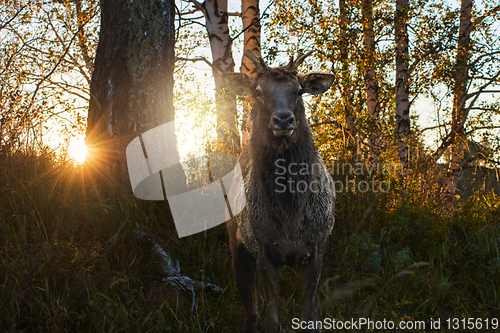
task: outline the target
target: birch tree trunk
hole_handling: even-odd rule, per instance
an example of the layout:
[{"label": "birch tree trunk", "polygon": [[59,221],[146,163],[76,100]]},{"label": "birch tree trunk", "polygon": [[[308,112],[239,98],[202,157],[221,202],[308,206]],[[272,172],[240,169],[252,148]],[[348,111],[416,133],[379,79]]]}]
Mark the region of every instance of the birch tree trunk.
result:
[{"label": "birch tree trunk", "polygon": [[464,128],[466,119],[467,119],[469,110],[465,105],[467,98],[467,91],[469,80],[469,64],[471,45],[471,40],[470,36],[473,28],[471,16],[473,0],[462,0],[461,5],[461,10],[458,41],[457,46],[457,56],[454,71],[453,106],[452,111],[452,124],[451,133],[454,137],[451,146],[451,159],[449,167],[449,174],[445,182],[446,195],[449,200],[455,195],[458,183],[464,168],[468,163],[464,156],[466,141]]},{"label": "birch tree trunk", "polygon": [[222,73],[229,72],[234,72],[235,66],[232,51],[232,40],[229,33],[228,16],[228,0],[206,0],[202,3],[195,0],[191,0],[197,9],[202,11],[205,18],[205,23],[210,43],[212,58],[212,66],[215,84],[216,97],[217,134],[219,140],[231,151],[235,153],[239,150],[240,142],[239,133],[237,125],[237,117],[236,96],[232,93],[222,88]]},{"label": "birch tree trunk", "polygon": [[[247,49],[261,57],[261,28],[260,21],[259,0],[241,0],[241,9],[244,32],[244,47],[243,54],[244,54]],[[242,133],[242,138],[241,142],[242,146],[246,145],[250,139],[251,127],[249,116],[253,101],[251,95],[245,97],[243,108],[243,115],[241,131]],[[241,69],[240,67],[240,72],[252,77],[256,78],[255,65],[249,58],[243,55]]]},{"label": "birch tree trunk", "polygon": [[397,142],[397,149],[399,161],[403,166],[405,175],[409,175],[409,152],[408,145],[410,126],[409,109],[410,105],[409,98],[409,61],[408,32],[407,28],[408,22],[408,0],[396,0],[395,21],[395,42],[396,46],[395,50],[396,66],[395,95],[396,113],[395,117],[396,123],[395,133]]},{"label": "birch tree trunk", "polygon": [[375,39],[374,35],[373,10],[373,5],[372,0],[363,0],[362,12],[363,14],[363,41],[365,52],[365,58],[364,71],[367,112],[370,118],[370,133],[368,138],[369,152],[369,158],[371,165],[377,165],[379,162],[380,146],[380,125],[379,116],[380,106],[378,92],[378,82],[376,78]]},{"label": "birch tree trunk", "polygon": [[353,95],[351,78],[349,66],[349,53],[348,49],[349,45],[349,41],[347,35],[347,30],[349,23],[346,0],[339,0],[339,18],[340,40],[340,58],[342,66],[341,77],[342,101],[346,119],[346,127],[348,135],[348,140],[350,144],[351,158],[355,162],[359,154],[358,149],[358,141],[357,131],[355,125],[355,117],[353,113]]},{"label": "birch tree trunk", "polygon": [[123,177],[127,174],[125,150],[129,142],[138,135],[164,123],[174,120],[173,95],[173,74],[175,58],[174,49],[175,38],[174,17],[175,8],[174,1],[148,0],[121,1],[117,0],[101,0],[101,27],[91,84],[86,141],[89,148],[89,160],[99,167],[98,173],[102,175],[102,180],[114,179],[126,183]]}]

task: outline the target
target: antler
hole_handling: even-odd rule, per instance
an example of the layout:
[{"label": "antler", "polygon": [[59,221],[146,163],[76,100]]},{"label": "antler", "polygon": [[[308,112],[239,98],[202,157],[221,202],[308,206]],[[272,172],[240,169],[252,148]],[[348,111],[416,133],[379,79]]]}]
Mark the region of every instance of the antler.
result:
[{"label": "antler", "polygon": [[293,54],[290,58],[290,60],[287,66],[286,66],[289,71],[293,71],[297,69],[308,56],[315,52],[315,50],[308,51],[308,52],[304,54],[302,52],[304,51],[300,50],[299,49],[299,54],[297,60],[294,61]]},{"label": "antler", "polygon": [[[257,74],[260,74],[266,71],[268,68],[263,59],[251,51],[247,49],[244,54],[255,64]],[[315,50],[307,51],[309,52],[304,53],[300,49],[297,60],[294,61],[294,57],[291,55],[290,60],[286,68],[287,70],[291,71],[295,71],[304,61],[308,56],[315,52]]]},{"label": "antler", "polygon": [[246,50],[244,54],[251,60],[254,62],[256,69],[257,74],[258,74],[262,73],[268,69],[268,66],[267,66],[262,58],[256,55],[256,54],[249,50]]}]

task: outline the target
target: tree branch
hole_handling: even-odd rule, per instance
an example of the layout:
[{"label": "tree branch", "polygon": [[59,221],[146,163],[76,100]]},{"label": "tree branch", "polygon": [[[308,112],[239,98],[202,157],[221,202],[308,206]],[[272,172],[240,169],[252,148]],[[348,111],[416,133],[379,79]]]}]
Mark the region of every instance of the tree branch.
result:
[{"label": "tree branch", "polygon": [[500,75],[500,71],[498,71],[496,75],[489,79],[487,83],[486,83],[477,91],[466,95],[466,100],[470,99],[471,97],[476,96],[473,101],[469,104],[469,108],[472,107],[475,102],[479,96],[479,95],[483,93],[487,93],[492,92],[490,93],[500,92],[500,90],[485,90],[488,86],[497,80],[497,79]]},{"label": "tree branch", "polygon": [[472,133],[478,130],[492,129],[496,129],[500,128],[500,126],[495,126],[491,125],[489,126],[484,126],[476,127],[470,130],[465,133],[467,135]]},{"label": "tree branch", "polygon": [[31,108],[34,103],[37,93],[42,83],[52,75],[68,53],[71,45],[77,36],[78,32],[78,30],[73,36],[68,44],[64,53],[60,57],[57,62],[49,73],[42,78],[38,83],[32,96],[30,104],[28,107],[27,112]]},{"label": "tree branch", "polygon": [[500,93],[500,90],[481,90],[468,94],[467,95],[467,99],[469,99],[474,96],[484,93]]},{"label": "tree branch", "polygon": [[328,124],[332,124],[340,128],[342,128],[342,125],[337,121],[333,120],[331,121],[325,121],[317,123],[310,125],[310,129],[311,128],[319,126]]},{"label": "tree branch", "polygon": [[423,128],[424,129],[420,130],[420,133],[423,133],[424,131],[436,129],[448,126],[445,124],[441,124],[439,125]]},{"label": "tree branch", "polygon": [[453,129],[443,140],[443,141],[439,148],[433,153],[431,158],[434,163],[442,156],[445,151],[451,144],[452,143],[455,136],[455,132]]},{"label": "tree branch", "polygon": [[[89,100],[90,92],[85,90],[83,90],[79,87],[74,86],[69,84],[65,82],[59,82],[45,79],[49,82],[49,83],[70,94],[78,97],[86,101],[88,101]],[[72,88],[88,94],[88,96],[85,96],[74,90],[70,89],[71,88]]]},{"label": "tree branch", "polygon": [[[91,20],[92,20],[98,11],[97,10],[89,17],[87,21],[83,21],[84,16],[83,15],[80,1],[76,1],[75,4],[77,17],[78,27],[78,36],[79,40],[78,44],[79,46],[86,64],[86,66],[91,76],[93,72],[93,61],[89,54],[90,53],[85,41],[83,27]],[[88,81],[90,85],[90,80],[86,77]]]},{"label": "tree branch", "polygon": [[483,20],[487,18],[489,16],[496,13],[500,10],[500,5],[497,5],[497,6],[488,11],[489,12],[484,13],[484,15],[478,17],[473,21],[473,25],[476,26],[479,24],[481,24]]},{"label": "tree branch", "polygon": [[[184,27],[195,24],[199,25],[205,28],[206,28],[206,25],[202,23],[195,21],[190,21],[186,23],[179,26],[179,28],[183,28]],[[185,21],[187,21],[186,19]]]},{"label": "tree branch", "polygon": [[442,44],[441,42],[437,42],[432,48],[422,55],[410,65],[408,72],[408,73],[412,73],[413,71],[420,62],[428,56],[438,51],[438,49],[440,49],[442,48]]},{"label": "tree branch", "polygon": [[178,61],[186,61],[195,62],[202,61],[209,65],[212,69],[214,69],[214,65],[204,57],[192,58],[186,58],[176,57],[175,59],[176,63]]},{"label": "tree branch", "polygon": [[473,110],[491,111],[495,109],[496,108],[492,107],[487,108],[481,107],[472,107],[468,109]]},{"label": "tree branch", "polygon": [[471,79],[482,80],[491,80],[496,82],[500,82],[500,80],[498,77],[497,79],[489,77],[479,76],[475,76],[471,77]]},{"label": "tree branch", "polygon": [[239,37],[242,34],[257,23],[260,22],[260,17],[259,19],[255,18],[250,24],[237,34],[233,37],[232,36],[231,41],[233,41]]},{"label": "tree branch", "polygon": [[11,23],[21,12],[21,11],[25,9],[27,5],[25,5],[21,7],[10,19],[1,26],[0,25],[0,30],[1,30]]},{"label": "tree branch", "polygon": [[202,10],[196,8],[195,9],[187,11],[188,12],[180,12],[179,10],[179,14],[177,15],[182,16],[193,14],[198,12]]},{"label": "tree branch", "polygon": [[476,65],[476,63],[480,60],[485,57],[491,56],[496,54],[500,54],[500,50],[496,50],[498,51],[489,52],[489,53],[482,54],[477,58],[469,65],[472,67]]},{"label": "tree branch", "polygon": [[196,0],[188,0],[188,2],[192,3],[195,7],[198,10],[204,12],[203,9],[203,7],[201,3]]}]

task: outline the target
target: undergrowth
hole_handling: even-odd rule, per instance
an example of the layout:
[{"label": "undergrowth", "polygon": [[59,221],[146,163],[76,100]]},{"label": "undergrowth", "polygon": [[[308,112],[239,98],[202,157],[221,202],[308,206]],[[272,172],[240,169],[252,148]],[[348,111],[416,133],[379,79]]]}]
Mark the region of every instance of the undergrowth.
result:
[{"label": "undergrowth", "polygon": [[[54,162],[50,156],[23,156],[0,157],[0,256],[1,306],[0,327],[15,332],[238,332],[243,322],[243,307],[231,273],[231,257],[224,225],[179,240],[166,202],[149,202],[137,200],[126,190],[103,192],[87,173],[85,166],[76,166],[68,162]],[[324,259],[321,290],[318,296],[321,318],[344,320],[363,317],[375,320],[422,320],[427,322],[432,318],[500,318],[500,264],[500,197],[493,193],[477,192],[465,201],[445,205],[438,201],[432,192],[434,185],[427,179],[425,183],[415,181],[406,185],[397,179],[390,179],[392,190],[383,194],[346,192],[338,194],[335,227],[323,249]],[[194,279],[213,283],[222,288],[221,292],[196,292],[192,311],[192,292],[178,292],[163,283],[161,267],[149,243],[138,239],[139,232],[148,234],[174,258],[179,260],[182,273]],[[280,322],[283,332],[292,332],[292,319],[300,315],[300,289],[297,268],[283,267],[280,281]]]}]

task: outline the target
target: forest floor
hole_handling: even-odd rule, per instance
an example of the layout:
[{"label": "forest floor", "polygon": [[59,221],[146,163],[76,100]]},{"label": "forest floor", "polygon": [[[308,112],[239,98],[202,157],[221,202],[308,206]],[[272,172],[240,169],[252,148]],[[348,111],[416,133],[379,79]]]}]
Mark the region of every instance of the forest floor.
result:
[{"label": "forest floor", "polygon": [[[243,322],[243,306],[233,279],[227,233],[224,224],[195,235],[179,239],[166,202],[148,202],[135,199],[131,194],[118,191],[105,195],[86,173],[85,167],[67,163],[55,163],[45,157],[26,157],[0,159],[0,326],[14,332],[239,332]],[[324,259],[318,299],[321,319],[325,322],[366,319],[375,322],[392,321],[396,326],[403,322],[415,327],[407,332],[464,331],[497,331],[500,323],[500,195],[476,192],[465,201],[443,204],[424,191],[415,191],[411,188],[405,195],[390,193],[380,195],[338,194],[336,226],[323,248]],[[280,279],[279,318],[282,332],[295,332],[293,319],[300,316],[300,288],[297,267],[283,267]],[[161,263],[152,241],[160,245],[171,258],[179,260],[182,274],[198,281],[210,282],[220,287],[222,291],[196,291],[194,299],[191,291],[179,292],[164,282]],[[137,236],[143,233],[150,235],[150,241]],[[367,331],[365,326],[349,331]],[[376,328],[370,331],[399,331]],[[441,328],[435,327],[439,319]]]}]

